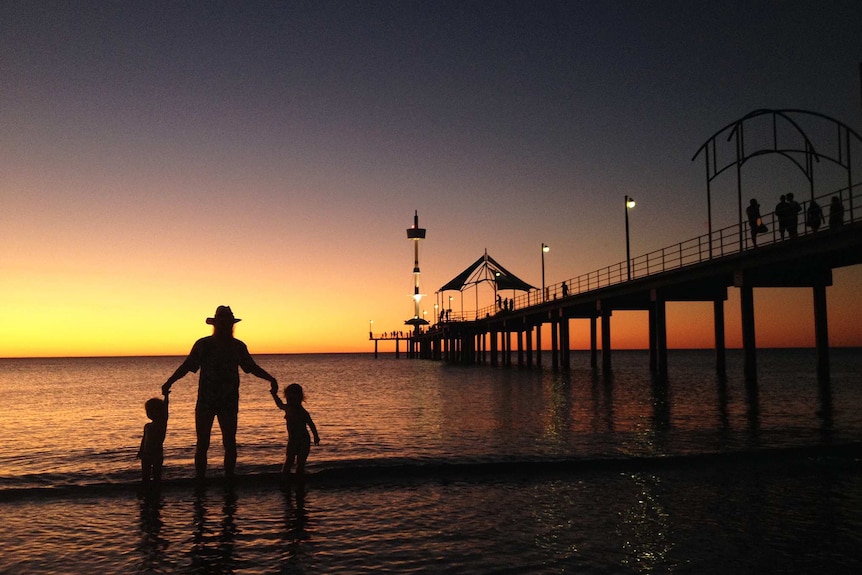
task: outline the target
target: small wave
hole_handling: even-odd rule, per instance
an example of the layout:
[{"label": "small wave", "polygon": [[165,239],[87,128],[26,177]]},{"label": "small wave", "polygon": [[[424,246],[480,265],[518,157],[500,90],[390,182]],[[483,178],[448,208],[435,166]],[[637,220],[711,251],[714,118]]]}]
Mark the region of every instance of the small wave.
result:
[{"label": "small wave", "polygon": [[[343,460],[310,466],[305,479],[308,485],[323,488],[361,487],[378,484],[398,484],[434,481],[450,481],[481,482],[495,480],[529,479],[542,476],[563,475],[569,478],[595,473],[618,472],[647,472],[668,469],[692,469],[760,465],[779,468],[783,465],[859,465],[862,461],[862,442],[828,446],[794,447],[678,455],[535,459],[466,461],[393,459]],[[99,477],[81,478],[76,484],[55,476],[22,477],[12,481],[5,480],[0,488],[0,501],[49,498],[124,496],[133,493],[144,496],[140,482],[129,473],[113,477]],[[229,484],[213,470],[214,477],[207,477],[206,487],[277,488],[281,481],[280,472],[260,470],[238,475]],[[193,478],[172,478],[162,480],[161,491],[193,490],[202,486]]]}]

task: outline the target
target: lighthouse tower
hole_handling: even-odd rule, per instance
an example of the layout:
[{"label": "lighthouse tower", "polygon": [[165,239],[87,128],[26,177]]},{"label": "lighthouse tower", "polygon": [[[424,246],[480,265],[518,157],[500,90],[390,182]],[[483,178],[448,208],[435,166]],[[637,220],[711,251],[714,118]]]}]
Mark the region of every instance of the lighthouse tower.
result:
[{"label": "lighthouse tower", "polygon": [[420,306],[420,301],[424,294],[420,294],[419,287],[420,270],[419,265],[419,242],[425,238],[426,230],[418,225],[418,209],[414,214],[414,222],[412,227],[407,229],[407,238],[413,242],[414,246],[414,265],[413,269],[414,283],[414,292],[412,296],[414,303],[414,313],[412,318],[405,321],[405,325],[410,325],[414,326],[414,331],[418,334],[421,325],[428,325],[428,321],[421,317],[419,312]]}]

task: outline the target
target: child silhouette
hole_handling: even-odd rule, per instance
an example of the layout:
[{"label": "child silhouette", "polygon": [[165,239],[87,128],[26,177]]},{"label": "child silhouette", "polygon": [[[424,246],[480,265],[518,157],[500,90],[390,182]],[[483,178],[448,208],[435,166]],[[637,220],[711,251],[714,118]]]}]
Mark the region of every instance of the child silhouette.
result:
[{"label": "child silhouette", "polygon": [[285,412],[285,417],[288,434],[288,440],[285,459],[282,469],[282,476],[285,481],[290,479],[292,465],[296,462],[296,473],[298,477],[304,474],[305,464],[309,455],[311,439],[307,428],[310,428],[313,435],[315,445],[319,445],[319,436],[315,425],[309,413],[302,405],[304,398],[303,388],[298,384],[294,383],[287,386],[284,391],[284,402],[279,398],[276,391],[272,391],[273,398],[277,406]]},{"label": "child silhouette", "polygon": [[160,483],[164,457],[163,446],[166,434],[168,417],[168,393],[164,394],[164,399],[154,397],[145,402],[145,409],[147,416],[151,421],[145,424],[140,447],[137,457],[141,460],[142,478],[143,485],[157,487]]}]

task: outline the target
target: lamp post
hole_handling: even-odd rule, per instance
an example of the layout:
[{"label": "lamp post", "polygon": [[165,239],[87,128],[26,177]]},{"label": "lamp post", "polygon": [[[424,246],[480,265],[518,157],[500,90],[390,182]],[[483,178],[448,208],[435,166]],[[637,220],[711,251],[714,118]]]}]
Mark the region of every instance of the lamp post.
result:
[{"label": "lamp post", "polygon": [[373,329],[372,331],[373,320],[369,320],[369,338],[372,339],[373,339]]},{"label": "lamp post", "polygon": [[542,260],[542,300],[544,303],[547,299],[547,294],[545,284],[545,253],[549,252],[549,246],[544,243],[541,244]]},{"label": "lamp post", "polygon": [[629,210],[635,207],[635,201],[627,195],[625,195],[625,220],[626,242],[626,253],[627,275],[627,279],[631,280],[631,267],[630,246],[629,223],[629,218],[628,214]]},{"label": "lamp post", "polygon": [[447,313],[447,320],[450,319],[449,316],[451,313],[452,308],[452,304],[453,296],[449,295],[448,298],[449,303]]},{"label": "lamp post", "polygon": [[434,322],[439,324],[440,320],[438,313],[439,308],[439,304],[435,303],[434,306]]}]

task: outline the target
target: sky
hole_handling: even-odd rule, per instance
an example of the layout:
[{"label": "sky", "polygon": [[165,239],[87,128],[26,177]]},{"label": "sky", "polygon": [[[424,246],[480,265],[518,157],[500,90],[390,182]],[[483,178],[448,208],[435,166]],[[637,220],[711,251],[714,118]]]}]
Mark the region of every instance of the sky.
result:
[{"label": "sky", "polygon": [[[416,210],[428,236],[420,244],[422,309],[432,311],[436,291],[485,252],[532,285],[541,285],[541,243],[551,246],[543,261],[549,285],[625,260],[624,194],[638,200],[629,217],[633,257],[707,233],[706,173],[696,150],[720,129],[756,109],[804,109],[826,114],[862,133],[862,4],[855,0],[820,3],[756,1],[472,2],[468,1],[40,2],[6,0],[0,4],[0,268],[0,357],[185,354],[195,339],[211,332],[205,321],[223,303],[244,320],[235,329],[253,353],[371,352],[368,332],[399,331],[413,314],[413,244],[405,237]],[[756,289],[757,343],[762,346],[812,346],[814,335],[811,289]],[[862,346],[859,267],[836,270],[828,292],[831,345]],[[744,193],[771,207],[785,189],[807,190],[807,181],[787,163],[766,159],[745,172]],[[712,305],[668,304],[669,346],[712,347]],[[618,312],[612,319],[613,347],[647,347],[646,312]],[[713,191],[713,226],[722,228],[736,222],[735,182],[718,182]],[[731,287],[726,308],[728,346],[740,346],[738,295]],[[588,347],[588,325],[573,325],[572,348]],[[466,293],[463,306],[475,309],[474,294]]]}]

